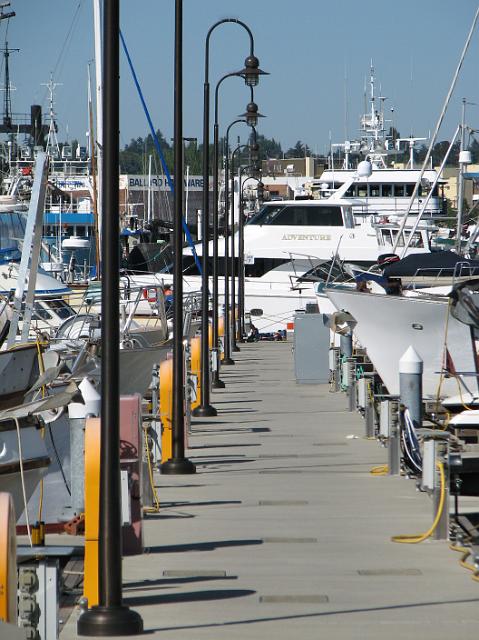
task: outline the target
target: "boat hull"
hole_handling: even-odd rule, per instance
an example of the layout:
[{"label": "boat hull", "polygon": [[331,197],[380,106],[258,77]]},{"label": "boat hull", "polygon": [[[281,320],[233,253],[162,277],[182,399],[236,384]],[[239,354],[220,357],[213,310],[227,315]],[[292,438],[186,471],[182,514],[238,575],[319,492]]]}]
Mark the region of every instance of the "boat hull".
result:
[{"label": "boat hull", "polygon": [[[470,328],[450,315],[448,298],[444,298],[388,296],[388,295],[328,289],[327,294],[338,310],[348,311],[355,319],[357,323],[354,329],[355,335],[365,349],[391,395],[399,395],[399,360],[411,345],[423,360],[423,396],[432,399],[457,394],[459,382],[455,377],[445,377],[440,374],[446,361],[445,342],[447,347],[449,358],[457,372],[467,372],[472,373],[476,371],[473,342],[471,338]],[[464,377],[464,382],[473,393],[477,392],[476,377]]]}]

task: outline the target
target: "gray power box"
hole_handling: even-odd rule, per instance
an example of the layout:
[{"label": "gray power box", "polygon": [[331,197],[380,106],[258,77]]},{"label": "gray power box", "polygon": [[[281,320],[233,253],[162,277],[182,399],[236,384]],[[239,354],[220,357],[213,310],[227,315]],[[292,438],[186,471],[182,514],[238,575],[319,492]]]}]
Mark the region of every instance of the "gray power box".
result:
[{"label": "gray power box", "polygon": [[319,313],[297,313],[294,318],[294,358],[296,383],[301,384],[315,384],[328,383],[330,375],[329,366],[330,329],[325,324],[325,317]]}]

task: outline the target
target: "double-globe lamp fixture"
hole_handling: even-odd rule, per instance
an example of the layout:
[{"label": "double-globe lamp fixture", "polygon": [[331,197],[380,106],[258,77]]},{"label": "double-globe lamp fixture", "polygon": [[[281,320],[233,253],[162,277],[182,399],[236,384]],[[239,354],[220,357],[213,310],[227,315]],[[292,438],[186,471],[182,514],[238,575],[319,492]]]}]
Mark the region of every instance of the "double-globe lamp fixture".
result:
[{"label": "double-globe lamp fixture", "polygon": [[259,68],[259,60],[254,54],[254,40],[250,28],[243,22],[235,18],[224,18],[213,25],[208,31],[205,46],[204,104],[203,113],[203,215],[202,228],[203,232],[202,249],[202,296],[201,350],[201,396],[200,405],[193,410],[193,415],[198,417],[215,416],[217,412],[210,402],[210,362],[209,339],[209,294],[208,290],[209,278],[209,266],[208,262],[209,244],[209,107],[209,47],[211,34],[219,26],[225,23],[232,23],[237,24],[247,31],[250,41],[250,54],[245,60],[245,65],[242,70],[234,74],[244,78],[245,83],[253,92],[253,87],[258,85],[260,76],[267,74]]}]

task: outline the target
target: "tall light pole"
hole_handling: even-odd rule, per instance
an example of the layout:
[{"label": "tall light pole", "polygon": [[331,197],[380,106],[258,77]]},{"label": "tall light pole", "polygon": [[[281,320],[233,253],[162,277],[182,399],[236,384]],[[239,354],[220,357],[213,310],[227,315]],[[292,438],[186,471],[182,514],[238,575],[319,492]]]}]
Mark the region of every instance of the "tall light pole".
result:
[{"label": "tall light pole", "polygon": [[210,384],[209,371],[210,367],[209,336],[209,266],[208,261],[209,255],[209,111],[210,95],[209,72],[209,45],[212,32],[219,26],[226,23],[238,24],[246,30],[250,39],[250,55],[246,58],[244,69],[240,72],[248,86],[257,86],[259,79],[259,75],[263,73],[259,68],[259,62],[254,53],[254,40],[250,28],[243,22],[235,18],[225,18],[215,23],[208,31],[205,46],[204,100],[203,111],[203,196],[202,245],[202,263],[203,267],[202,280],[202,313],[201,336],[201,403],[193,412],[194,417],[212,417],[218,414],[210,402]]},{"label": "tall light pole", "polygon": [[264,186],[260,178],[252,175],[243,180],[241,176],[244,171],[253,169],[257,170],[257,164],[241,168],[240,174],[239,197],[240,197],[238,235],[239,245],[238,258],[238,304],[239,326],[239,341],[243,343],[245,332],[244,316],[245,312],[245,274],[244,251],[244,225],[245,221],[244,210],[244,186],[247,181],[253,179],[257,181],[257,200],[260,205],[262,201],[264,193]]},{"label": "tall light pole", "polygon": [[213,290],[212,303],[213,307],[212,320],[213,344],[213,352],[216,354],[217,366],[214,370],[211,384],[212,388],[224,388],[225,384],[220,378],[219,339],[219,315],[218,311],[219,303],[219,297],[218,282],[219,278],[218,269],[218,237],[219,233],[218,222],[218,213],[219,187],[218,182],[219,160],[219,89],[224,80],[230,77],[236,76],[243,77],[242,71],[225,74],[217,83],[215,90],[215,97],[213,139],[214,148],[213,159],[213,274]]},{"label": "tall light pole", "polygon": [[[231,166],[230,170],[231,180],[231,234],[232,238],[231,253],[231,325],[232,329],[231,334],[231,347],[232,351],[236,352],[240,350],[236,343],[237,335],[236,306],[236,274],[240,275],[240,270],[236,268],[235,241],[234,199],[234,190],[235,170],[234,163],[235,155],[243,149],[247,148],[250,152],[250,161],[257,161],[258,157],[258,145],[256,142],[256,129],[252,126],[255,143],[249,144],[238,145],[231,155]],[[240,260],[240,248],[238,245],[238,263]],[[239,188],[242,188],[240,183]]]},{"label": "tall light pole", "polygon": [[122,575],[120,467],[119,354],[119,190],[119,17],[120,11],[119,0],[104,0],[103,45],[103,118],[107,125],[104,129],[102,201],[105,213],[102,217],[102,298],[101,331],[102,350],[101,361],[101,415],[99,545],[98,573],[99,587],[99,604],[84,612],[78,619],[77,630],[79,636],[104,636],[135,635],[143,631],[143,621],[139,614],[122,604]]},{"label": "tall light pole", "polygon": [[193,474],[196,470],[195,465],[185,457],[184,380],[183,321],[183,280],[182,265],[184,188],[183,171],[184,164],[183,115],[183,54],[182,31],[183,27],[182,12],[182,0],[175,0],[176,11],[175,30],[174,96],[174,219],[173,242],[174,263],[173,282],[173,384],[172,457],[161,465],[161,474]]}]

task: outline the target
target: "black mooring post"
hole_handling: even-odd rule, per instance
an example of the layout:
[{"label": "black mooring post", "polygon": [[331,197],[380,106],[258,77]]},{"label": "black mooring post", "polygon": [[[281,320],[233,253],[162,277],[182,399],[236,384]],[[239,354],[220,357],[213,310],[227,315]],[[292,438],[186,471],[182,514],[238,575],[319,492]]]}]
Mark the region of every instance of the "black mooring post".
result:
[{"label": "black mooring post", "polygon": [[99,604],[89,609],[80,616],[77,625],[77,631],[79,636],[131,636],[143,631],[143,621],[139,614],[122,604],[122,552],[121,543],[122,531],[121,518],[119,405],[119,190],[119,0],[104,0],[103,45],[103,115],[104,131],[102,200],[103,204],[102,227],[102,292],[101,337],[102,343],[101,366],[101,430],[100,475],[99,572]]},{"label": "black mooring post", "polygon": [[196,472],[195,465],[185,457],[184,385],[183,318],[182,234],[183,207],[184,197],[183,164],[184,148],[183,144],[182,109],[183,98],[182,91],[183,84],[182,77],[182,0],[175,0],[175,64],[174,117],[174,245],[173,303],[174,307],[173,330],[173,408],[172,435],[172,458],[164,462],[161,466],[161,474],[191,474]]}]

